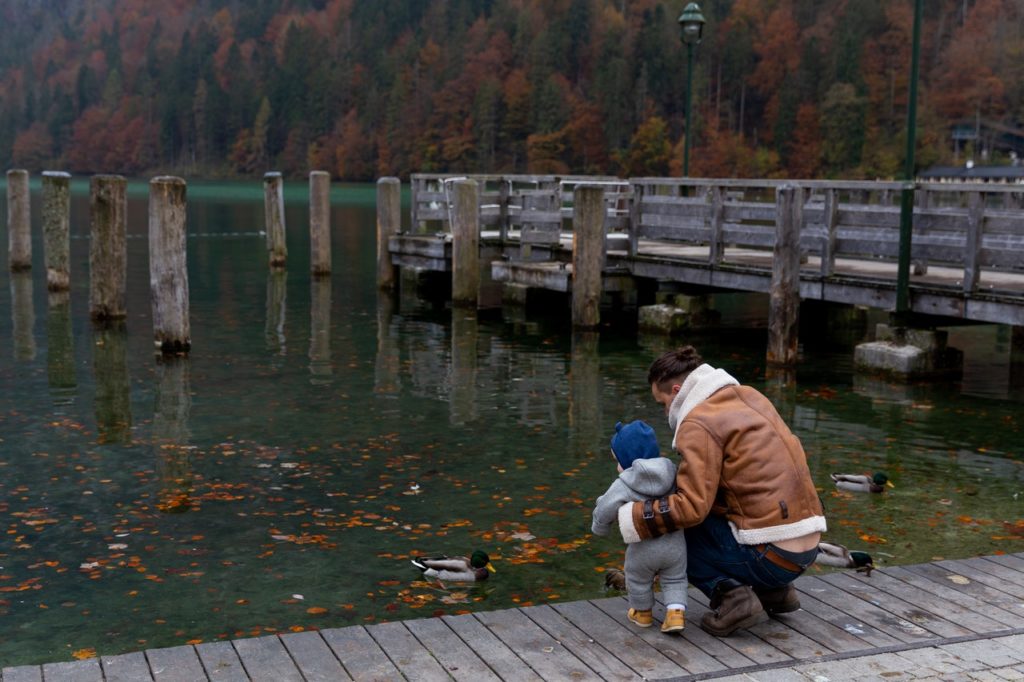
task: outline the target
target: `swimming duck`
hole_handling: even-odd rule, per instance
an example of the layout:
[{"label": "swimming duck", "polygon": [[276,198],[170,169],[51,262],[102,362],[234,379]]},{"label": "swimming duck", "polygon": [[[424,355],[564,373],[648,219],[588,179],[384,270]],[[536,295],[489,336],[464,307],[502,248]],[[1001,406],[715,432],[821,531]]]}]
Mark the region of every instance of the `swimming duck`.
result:
[{"label": "swimming duck", "polygon": [[863,474],[848,474],[832,473],[831,477],[838,489],[847,491],[879,493],[884,492],[886,486],[891,487],[895,487],[883,472],[877,472],[870,476]]},{"label": "swimming duck", "polygon": [[867,553],[860,551],[851,551],[839,544],[824,542],[818,542],[818,554],[814,562],[821,565],[848,568],[853,568],[858,572],[864,572],[869,578],[871,571],[875,569],[872,557]]},{"label": "swimming duck", "polygon": [[415,566],[420,569],[425,577],[441,580],[470,582],[486,580],[491,572],[496,572],[490,561],[488,554],[481,550],[475,550],[469,558],[463,557],[438,556],[432,557],[416,557],[410,562]]}]

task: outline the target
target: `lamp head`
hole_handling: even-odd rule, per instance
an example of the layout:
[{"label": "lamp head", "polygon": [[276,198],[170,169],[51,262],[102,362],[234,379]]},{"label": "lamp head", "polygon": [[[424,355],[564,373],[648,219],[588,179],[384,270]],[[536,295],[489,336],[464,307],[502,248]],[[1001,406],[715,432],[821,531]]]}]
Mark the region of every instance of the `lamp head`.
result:
[{"label": "lamp head", "polygon": [[703,27],[705,23],[705,19],[697,3],[691,2],[685,6],[685,7],[678,19],[681,29],[682,41],[687,44],[697,44],[701,41]]}]

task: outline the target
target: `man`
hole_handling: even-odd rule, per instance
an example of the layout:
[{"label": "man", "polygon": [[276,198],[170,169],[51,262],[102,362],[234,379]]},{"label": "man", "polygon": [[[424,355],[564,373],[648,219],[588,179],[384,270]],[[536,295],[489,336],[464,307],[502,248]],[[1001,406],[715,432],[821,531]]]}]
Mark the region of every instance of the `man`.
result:
[{"label": "man", "polygon": [[765,620],[767,615],[795,611],[800,607],[792,582],[814,561],[821,532],[827,530],[823,509],[812,480],[801,445],[764,394],[743,385],[723,370],[706,365],[692,345],[662,354],[649,368],[648,379],[654,399],[664,407],[674,433],[673,447],[682,457],[676,473],[676,491],[658,500],[625,504],[619,510],[619,527],[627,543],[657,537],[682,527],[686,533],[689,582],[710,598],[711,610],[703,616],[701,627],[719,637]]}]

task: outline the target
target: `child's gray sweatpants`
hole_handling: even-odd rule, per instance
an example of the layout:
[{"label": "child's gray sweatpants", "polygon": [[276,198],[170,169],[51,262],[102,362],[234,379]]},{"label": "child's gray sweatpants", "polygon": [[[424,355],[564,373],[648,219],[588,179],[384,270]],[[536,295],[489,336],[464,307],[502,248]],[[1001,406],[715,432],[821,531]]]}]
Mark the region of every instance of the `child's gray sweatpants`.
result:
[{"label": "child's gray sweatpants", "polygon": [[655,575],[658,575],[665,604],[677,603],[687,605],[687,556],[684,532],[680,530],[665,535],[628,544],[626,549],[624,570],[627,584],[628,598],[631,607],[638,610],[650,610],[654,604],[652,584]]}]

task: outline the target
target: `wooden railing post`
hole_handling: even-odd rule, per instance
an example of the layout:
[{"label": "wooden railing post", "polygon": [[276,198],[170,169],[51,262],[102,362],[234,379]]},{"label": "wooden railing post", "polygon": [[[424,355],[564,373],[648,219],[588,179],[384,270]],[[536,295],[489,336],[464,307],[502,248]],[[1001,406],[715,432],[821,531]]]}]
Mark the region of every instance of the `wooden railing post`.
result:
[{"label": "wooden railing post", "polygon": [[575,328],[596,328],[600,321],[600,303],[605,252],[605,220],[606,216],[603,187],[594,185],[577,185],[574,194],[572,300],[572,323]]},{"label": "wooden railing post", "polygon": [[968,207],[964,262],[963,292],[970,293],[976,290],[980,276],[980,262],[984,216],[984,200],[980,192],[971,192],[968,197]]},{"label": "wooden railing post", "polygon": [[315,276],[330,275],[332,268],[331,239],[330,208],[330,174],[325,171],[312,171],[309,176],[310,226],[310,260],[311,274]]},{"label": "wooden railing post", "polygon": [[[377,260],[377,285],[379,289],[390,290],[394,289],[396,280],[395,267],[392,263],[389,247],[389,238],[399,232],[401,203],[401,186],[398,178],[390,177],[379,178],[377,183],[376,204]],[[411,201],[416,205],[415,193]],[[412,220],[416,220],[414,211]]]},{"label": "wooden railing post", "polygon": [[778,366],[793,366],[797,363],[798,340],[800,232],[803,221],[803,189],[785,183],[776,189],[776,236],[774,248],[770,297],[767,364]]},{"label": "wooden railing post", "polygon": [[479,233],[480,229],[479,212],[479,184],[474,180],[456,180],[452,185],[452,226],[452,303],[456,306],[477,306],[480,283],[479,250]]},{"label": "wooden railing post", "polygon": [[833,276],[835,268],[835,254],[838,220],[839,192],[834,188],[830,188],[825,191],[822,222],[823,232],[820,273],[823,277]]},{"label": "wooden railing post", "polygon": [[159,176],[150,180],[149,213],[149,247],[152,312],[155,346],[165,354],[186,353],[190,350],[189,294],[186,251],[186,184],[183,179],[171,176]]},{"label": "wooden railing post", "polygon": [[632,191],[632,195],[629,213],[628,240],[628,254],[631,258],[636,256],[638,252],[639,231],[641,226],[642,212],[641,212],[644,194],[644,185],[635,183],[631,183]]},{"label": "wooden railing post", "polygon": [[724,251],[723,236],[724,208],[724,193],[723,188],[715,186],[708,189],[710,197],[709,216],[710,239],[709,244],[709,264],[716,265],[721,263]]},{"label": "wooden railing post", "polygon": [[90,243],[90,315],[93,320],[108,320],[124,318],[126,314],[126,277],[127,257],[126,234],[127,204],[125,178],[117,175],[97,175],[90,179],[91,238]]},{"label": "wooden railing post", "polygon": [[47,271],[47,286],[49,291],[67,291],[70,286],[70,176],[67,172],[53,171],[45,171],[42,180],[42,211],[44,242],[44,253]]},{"label": "wooden railing post", "polygon": [[32,260],[30,225],[30,200],[29,175],[27,171],[22,169],[7,170],[7,210],[9,246],[9,267],[12,272],[27,270],[31,268]]},{"label": "wooden railing post", "polygon": [[287,261],[286,232],[283,200],[283,180],[280,172],[269,172],[264,174],[264,191],[265,225],[269,263],[270,267],[283,267]]},{"label": "wooden railing post", "polygon": [[499,217],[498,221],[499,241],[503,244],[507,241],[509,228],[509,205],[511,197],[511,180],[502,176],[499,180],[498,195]]}]

